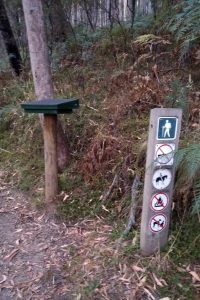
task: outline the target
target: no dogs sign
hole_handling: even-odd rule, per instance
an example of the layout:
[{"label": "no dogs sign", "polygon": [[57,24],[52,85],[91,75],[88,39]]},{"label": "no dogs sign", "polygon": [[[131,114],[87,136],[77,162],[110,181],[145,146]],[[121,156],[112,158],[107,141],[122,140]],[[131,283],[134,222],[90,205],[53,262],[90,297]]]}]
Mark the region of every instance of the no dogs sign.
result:
[{"label": "no dogs sign", "polygon": [[161,214],[156,214],[158,215],[153,216],[150,221],[150,230],[155,233],[161,232],[166,226],[167,224],[167,219],[165,215]]}]

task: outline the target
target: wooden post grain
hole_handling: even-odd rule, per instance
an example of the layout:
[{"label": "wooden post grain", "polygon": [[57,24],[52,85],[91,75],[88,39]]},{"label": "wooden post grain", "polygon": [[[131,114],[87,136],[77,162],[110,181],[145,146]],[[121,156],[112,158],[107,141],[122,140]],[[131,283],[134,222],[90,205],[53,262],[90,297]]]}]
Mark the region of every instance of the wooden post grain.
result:
[{"label": "wooden post grain", "polygon": [[44,144],[45,166],[45,197],[46,203],[52,203],[54,200],[58,192],[58,180],[57,151],[57,115],[49,115],[45,114],[44,117],[43,136],[44,134]]},{"label": "wooden post grain", "polygon": [[[151,110],[149,129],[149,133],[147,149],[147,154],[145,176],[142,215],[141,225],[140,242],[141,253],[146,256],[151,255],[161,248],[166,245],[168,238],[168,234],[171,211],[175,171],[174,160],[171,156],[177,151],[181,126],[182,111],[181,109],[163,108],[160,109],[156,108]],[[176,125],[173,132],[173,128],[168,127],[169,123],[173,127],[172,120],[174,120]],[[167,154],[163,152],[169,152],[171,146],[172,152]],[[161,124],[163,119],[165,123]],[[159,163],[160,160],[163,163]],[[159,209],[160,202],[161,204]]]}]

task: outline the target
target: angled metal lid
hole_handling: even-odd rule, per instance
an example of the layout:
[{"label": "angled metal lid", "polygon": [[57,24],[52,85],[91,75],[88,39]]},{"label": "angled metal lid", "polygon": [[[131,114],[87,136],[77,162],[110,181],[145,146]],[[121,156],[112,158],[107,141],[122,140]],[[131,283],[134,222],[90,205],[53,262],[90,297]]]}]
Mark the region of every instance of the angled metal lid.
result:
[{"label": "angled metal lid", "polygon": [[35,113],[54,114],[60,114],[71,113],[73,109],[79,108],[79,100],[76,98],[72,98],[70,99],[44,99],[37,101],[33,101],[21,104],[21,107],[28,113]]}]

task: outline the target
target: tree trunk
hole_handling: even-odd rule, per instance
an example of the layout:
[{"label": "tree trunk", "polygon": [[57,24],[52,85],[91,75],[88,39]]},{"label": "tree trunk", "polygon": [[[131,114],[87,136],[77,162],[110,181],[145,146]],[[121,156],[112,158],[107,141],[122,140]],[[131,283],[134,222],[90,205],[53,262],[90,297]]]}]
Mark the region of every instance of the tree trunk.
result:
[{"label": "tree trunk", "polygon": [[157,16],[158,6],[157,0],[151,0],[151,4],[154,16],[155,20]]},{"label": "tree trunk", "polygon": [[89,2],[88,4],[87,1],[88,0],[81,0],[83,1],[83,5],[88,21],[90,26],[93,32],[94,30],[95,32],[95,26],[94,28],[92,17],[92,12],[91,14],[92,9],[93,8],[89,7],[93,5]]},{"label": "tree trunk", "polygon": [[3,37],[9,59],[11,66],[15,72],[17,76],[19,76],[21,72],[22,63],[20,53],[18,49],[14,35],[12,31],[5,7],[3,0],[0,0],[0,30],[2,33],[2,37]]},{"label": "tree trunk", "polygon": [[[34,83],[36,96],[38,100],[43,99],[53,99],[54,95],[52,78],[48,53],[46,35],[44,23],[44,19],[41,0],[23,0],[23,6],[25,18],[27,33],[30,55],[31,65]],[[63,130],[60,123],[58,123],[57,130],[57,143],[58,163],[58,167],[59,171],[63,171],[67,164],[69,160],[69,148],[66,142]]]},{"label": "tree trunk", "polygon": [[54,42],[63,41],[65,41],[67,37],[67,35],[72,33],[72,29],[70,24],[67,20],[66,16],[65,15],[64,9],[62,5],[61,0],[45,0],[44,2],[46,5],[48,9],[48,14],[50,25],[51,37]]},{"label": "tree trunk", "polygon": [[131,28],[133,28],[135,17],[136,11],[136,7],[135,9],[136,5],[136,0],[128,0],[127,4],[129,9],[131,13]]}]

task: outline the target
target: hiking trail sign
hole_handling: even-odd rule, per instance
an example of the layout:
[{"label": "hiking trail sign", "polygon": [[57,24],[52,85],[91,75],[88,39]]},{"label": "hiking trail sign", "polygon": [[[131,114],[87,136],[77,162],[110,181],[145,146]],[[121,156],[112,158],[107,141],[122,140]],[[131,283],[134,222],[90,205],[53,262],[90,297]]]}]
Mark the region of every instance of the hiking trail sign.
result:
[{"label": "hiking trail sign", "polygon": [[143,200],[142,219],[141,224],[140,245],[141,253],[147,256],[152,254],[167,244],[168,234],[171,210],[175,170],[174,161],[174,155],[178,148],[181,125],[182,113],[182,109],[162,108],[156,108],[151,110],[148,141],[144,189]]}]

